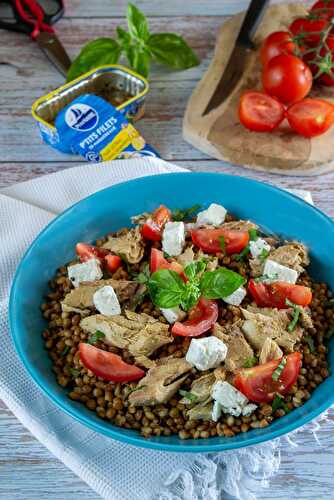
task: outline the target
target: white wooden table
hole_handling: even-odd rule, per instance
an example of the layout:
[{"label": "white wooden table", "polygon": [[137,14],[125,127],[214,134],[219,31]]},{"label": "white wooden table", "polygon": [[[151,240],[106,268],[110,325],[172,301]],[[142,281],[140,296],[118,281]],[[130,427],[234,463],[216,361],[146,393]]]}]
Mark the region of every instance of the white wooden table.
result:
[{"label": "white wooden table", "polygon": [[[282,177],[251,172],[210,159],[186,144],[181,138],[181,123],[187,99],[211,59],[217,30],[228,16],[244,7],[247,2],[235,2],[231,0],[171,0],[167,2],[156,0],[142,0],[136,2],[150,18],[151,29],[162,31],[172,30],[185,36],[202,59],[201,66],[178,74],[155,68],[151,77],[151,88],[145,117],[138,126],[144,136],[161,154],[163,158],[194,170],[219,171],[256,178],[283,187],[310,190],[317,206],[334,218],[334,174],[316,178]],[[63,82],[62,78],[43,56],[38,47],[22,35],[0,31],[0,187],[73,166],[78,160],[70,156],[62,155],[43,144],[30,115],[31,103],[38,97],[53,89]],[[45,449],[17,420],[0,401],[0,499],[19,499],[26,500],[39,499],[60,500],[97,499],[97,495]],[[301,432],[297,439],[299,447],[283,451],[282,464],[279,474],[271,482],[269,489],[261,491],[259,499],[276,499],[321,500],[334,499],[334,435],[333,431],[334,411],[330,415],[331,423],[322,424],[319,434],[322,448],[315,447],[315,441],[309,432]],[[84,42],[99,36],[111,36],[116,25],[124,24],[125,0],[68,0],[66,17],[57,24],[58,33],[71,56],[75,55]]]}]

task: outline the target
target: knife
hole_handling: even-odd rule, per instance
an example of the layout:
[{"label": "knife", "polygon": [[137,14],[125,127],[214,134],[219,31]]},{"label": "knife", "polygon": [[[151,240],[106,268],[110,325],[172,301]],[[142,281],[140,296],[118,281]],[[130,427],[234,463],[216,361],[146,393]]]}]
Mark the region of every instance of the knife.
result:
[{"label": "knife", "polygon": [[212,96],[202,116],[206,115],[217,107],[228,98],[242,76],[251,52],[255,48],[252,39],[261,20],[266,6],[270,0],[251,0],[251,2],[245,16],[234,47],[228,62]]}]

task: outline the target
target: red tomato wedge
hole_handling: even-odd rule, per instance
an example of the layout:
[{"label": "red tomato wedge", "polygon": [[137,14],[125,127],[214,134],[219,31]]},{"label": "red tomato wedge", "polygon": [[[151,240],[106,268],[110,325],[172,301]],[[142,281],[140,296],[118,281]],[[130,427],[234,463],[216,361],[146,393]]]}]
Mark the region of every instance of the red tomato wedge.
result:
[{"label": "red tomato wedge", "polygon": [[183,271],[183,267],[179,263],[175,262],[169,262],[165,259],[162,251],[152,247],[151,251],[150,264],[150,268],[151,274],[161,269],[168,269],[177,272],[184,279],[185,277]]},{"label": "red tomato wedge", "polygon": [[196,337],[204,333],[210,329],[217,320],[218,316],[218,306],[215,301],[201,298],[198,303],[189,313],[189,319],[182,323],[178,322],[174,323],[171,332],[177,336],[183,336]]},{"label": "red tomato wedge", "polygon": [[85,367],[93,372],[97,376],[109,381],[120,382],[126,382],[138,380],[144,376],[146,372],[134,365],[131,365],[124,362],[121,357],[113,353],[105,351],[87,343],[80,343],[79,348],[80,358]]},{"label": "red tomato wedge", "polygon": [[283,120],[285,116],[284,106],[277,100],[261,92],[253,91],[246,91],[241,97],[239,103],[239,108],[238,110],[240,122],[247,128],[252,131],[263,132],[270,132],[276,128]]},{"label": "red tomato wedge", "polygon": [[246,396],[249,400],[260,403],[265,402],[269,402],[273,400],[276,393],[285,394],[296,381],[301,367],[301,353],[296,352],[286,355],[286,363],[277,381],[272,379],[272,375],[280,363],[282,358],[260,365],[251,368],[239,370],[234,380],[235,387]]},{"label": "red tomato wedge", "polygon": [[110,254],[109,250],[102,248],[94,246],[82,242],[78,242],[76,246],[76,252],[79,257],[81,262],[85,262],[90,259],[94,258],[100,261],[101,264],[103,264],[104,259],[106,255]]},{"label": "red tomato wedge", "polygon": [[229,254],[238,253],[246,247],[249,241],[249,235],[248,231],[228,230],[220,228],[221,229],[196,229],[191,231],[191,235],[193,243],[207,253],[218,253],[222,252],[221,242],[220,238],[224,237],[225,246],[224,250]]},{"label": "red tomato wedge", "polygon": [[105,266],[107,270],[111,273],[113,273],[121,266],[122,262],[121,258],[117,255],[110,254],[105,256]]},{"label": "red tomato wedge", "polygon": [[270,34],[264,41],[260,51],[260,55],[261,61],[264,66],[274,57],[283,53],[288,53],[293,54],[297,47],[293,41],[290,33],[286,31],[278,31]]},{"label": "red tomato wedge", "polygon": [[305,306],[309,305],[312,300],[312,292],[310,288],[301,285],[297,285],[284,282],[275,282],[270,284],[262,283],[256,283],[252,278],[248,285],[248,290],[251,295],[258,306],[263,307],[270,307],[282,309],[290,307],[286,303],[286,299],[297,305],[305,307]]},{"label": "red tomato wedge", "polygon": [[144,223],[141,229],[141,233],[144,238],[153,241],[159,241],[161,240],[163,228],[166,223],[171,220],[171,213],[169,209],[163,205],[159,206],[153,213],[151,219]]},{"label": "red tomato wedge", "polygon": [[307,98],[289,107],[286,114],[287,118],[292,129],[297,132],[297,133],[306,137],[314,137],[325,133],[334,123],[334,107],[330,102],[320,99],[315,99]]}]

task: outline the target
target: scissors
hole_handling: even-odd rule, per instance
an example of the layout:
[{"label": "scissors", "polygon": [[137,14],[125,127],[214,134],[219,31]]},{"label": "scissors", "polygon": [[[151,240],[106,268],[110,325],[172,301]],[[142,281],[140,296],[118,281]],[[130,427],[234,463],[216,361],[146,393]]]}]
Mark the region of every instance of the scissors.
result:
[{"label": "scissors", "polygon": [[8,4],[11,8],[14,19],[6,20],[0,20],[0,29],[18,32],[30,35],[32,40],[36,41],[41,49],[60,72],[66,76],[68,70],[71,64],[71,61],[66,51],[56,35],[52,25],[58,21],[64,14],[64,5],[63,0],[50,0],[46,1],[26,0],[4,0],[4,3]]}]

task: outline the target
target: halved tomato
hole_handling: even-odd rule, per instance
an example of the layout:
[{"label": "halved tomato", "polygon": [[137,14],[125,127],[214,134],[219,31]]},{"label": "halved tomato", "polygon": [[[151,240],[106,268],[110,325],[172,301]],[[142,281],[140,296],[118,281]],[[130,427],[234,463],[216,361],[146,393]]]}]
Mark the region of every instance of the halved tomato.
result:
[{"label": "halved tomato", "polygon": [[86,243],[80,242],[76,244],[76,252],[79,257],[81,262],[85,262],[90,259],[94,258],[100,261],[101,264],[103,264],[104,259],[106,255],[110,254],[110,251],[106,249],[99,247],[93,246]]},{"label": "halved tomato", "polygon": [[218,253],[222,252],[221,237],[224,237],[224,249],[227,254],[239,253],[241,251],[246,247],[249,241],[249,235],[248,231],[228,230],[221,228],[219,229],[196,229],[191,231],[191,235],[193,243],[207,253]]},{"label": "halved tomato", "polygon": [[159,206],[152,214],[152,218],[145,222],[141,228],[141,233],[144,238],[153,241],[159,241],[161,240],[163,228],[166,223],[171,220],[171,213],[169,209],[163,205]]},{"label": "halved tomato", "polygon": [[184,280],[183,266],[176,262],[169,262],[165,259],[162,251],[152,247],[151,251],[150,264],[150,268],[151,274],[161,269],[166,269],[174,271],[178,273]]},{"label": "halved tomato", "polygon": [[305,137],[314,137],[325,133],[334,123],[334,106],[328,101],[321,99],[315,99],[307,98],[294,104],[288,108],[286,115],[291,128],[299,134]]},{"label": "halved tomato", "polygon": [[294,352],[286,356],[286,363],[277,381],[272,378],[274,372],[281,362],[282,358],[260,365],[250,368],[239,370],[234,380],[235,387],[247,397],[251,401],[260,403],[272,401],[277,393],[282,394],[286,393],[292,385],[296,382],[301,366],[301,354],[298,352]]},{"label": "halved tomato", "polygon": [[263,307],[275,307],[280,309],[289,308],[289,307],[286,303],[286,299],[297,305],[303,306],[304,307],[310,304],[312,300],[312,292],[310,288],[301,285],[297,285],[284,282],[275,282],[270,284],[266,283],[256,283],[255,280],[251,279],[248,285],[248,290],[251,295],[258,306]]},{"label": "halved tomato", "polygon": [[80,343],[79,346],[80,359],[85,367],[90,370],[97,376],[109,381],[120,382],[126,382],[138,380],[144,376],[146,372],[134,365],[131,365],[124,362],[121,357],[113,353],[105,351],[87,343]]},{"label": "halved tomato", "polygon": [[240,122],[248,129],[252,131],[263,132],[271,132],[282,122],[285,116],[285,110],[283,105],[276,99],[264,93],[257,91],[247,91],[240,97],[238,112]]},{"label": "halved tomato", "polygon": [[122,263],[122,259],[117,255],[110,254],[105,256],[105,266],[107,270],[111,273],[113,273],[120,267]]},{"label": "halved tomato", "polygon": [[210,329],[217,320],[218,316],[218,306],[216,302],[217,301],[201,298],[196,306],[190,310],[187,320],[182,323],[178,322],[174,323],[171,332],[177,336],[183,336],[196,337],[204,333]]}]

